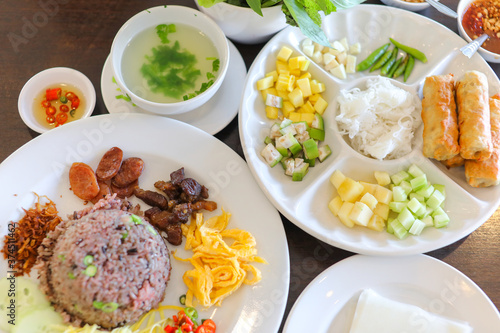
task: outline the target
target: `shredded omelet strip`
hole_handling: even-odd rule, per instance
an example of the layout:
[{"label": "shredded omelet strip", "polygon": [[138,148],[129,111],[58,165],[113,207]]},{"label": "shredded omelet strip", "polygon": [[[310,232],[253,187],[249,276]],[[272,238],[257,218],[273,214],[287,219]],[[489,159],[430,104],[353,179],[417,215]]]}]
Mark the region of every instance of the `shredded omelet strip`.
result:
[{"label": "shredded omelet strip", "polygon": [[[252,234],[247,231],[239,229],[227,229],[231,215],[222,209],[222,214],[204,221],[202,213],[197,213],[195,218],[188,224],[182,225],[183,234],[186,238],[185,249],[194,251],[192,257],[185,259],[178,257],[174,251],[173,257],[180,261],[189,262],[193,265],[193,269],[186,271],[183,276],[183,280],[188,289],[186,296],[186,306],[195,306],[195,301],[205,307],[216,305],[220,306],[223,300],[244,284],[254,285],[262,279],[261,271],[251,263],[255,262],[268,264],[263,258],[257,256],[256,241]],[[229,243],[225,240],[233,241]]]}]

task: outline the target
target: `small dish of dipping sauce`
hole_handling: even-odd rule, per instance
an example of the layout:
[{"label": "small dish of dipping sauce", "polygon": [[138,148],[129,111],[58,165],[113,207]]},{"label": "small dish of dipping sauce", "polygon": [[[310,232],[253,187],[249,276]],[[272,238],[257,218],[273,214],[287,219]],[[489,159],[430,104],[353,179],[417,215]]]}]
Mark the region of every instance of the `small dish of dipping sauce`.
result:
[{"label": "small dish of dipping sauce", "polygon": [[94,87],[91,82],[85,75],[80,72],[70,68],[60,67],[56,67],[42,71],[34,76],[25,84],[20,93],[18,103],[19,114],[27,126],[38,133],[42,133],[70,122],[90,116],[94,109],[96,100],[96,96]]},{"label": "small dish of dipping sauce", "polygon": [[489,34],[489,39],[482,44],[482,48],[483,48],[494,53],[500,53],[500,1],[496,0],[478,0],[472,2],[468,8],[465,11],[462,17],[462,25],[468,36],[474,39],[485,33]]}]

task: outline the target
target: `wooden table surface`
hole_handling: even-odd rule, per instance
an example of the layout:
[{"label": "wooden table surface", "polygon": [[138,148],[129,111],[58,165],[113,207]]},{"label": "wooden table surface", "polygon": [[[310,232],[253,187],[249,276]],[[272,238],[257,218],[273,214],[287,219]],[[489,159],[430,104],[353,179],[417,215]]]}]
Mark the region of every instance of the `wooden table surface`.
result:
[{"label": "wooden table surface", "polygon": [[[99,0],[76,1],[72,0],[1,0],[0,5],[0,28],[2,43],[0,54],[0,162],[6,158],[17,149],[38,135],[27,127],[19,116],[17,106],[18,95],[25,82],[36,73],[49,67],[64,66],[74,68],[88,76],[95,86],[98,98],[93,115],[107,113],[101,93],[100,77],[105,60],[109,53],[114,35],[126,20],[141,10],[158,5],[172,4],[196,7],[193,0],[147,0],[141,1]],[[468,276],[483,289],[498,309],[500,304],[500,211],[497,211],[487,222],[470,235],[451,245],[428,254],[453,266]],[[321,272],[337,262],[354,254],[328,245],[304,232],[282,216],[289,245],[291,273],[288,300],[282,323],[282,327],[291,308],[304,288]],[[216,136],[243,157],[243,153],[239,137],[237,117]],[[242,55],[248,68],[264,44],[254,45],[235,44]],[[457,33],[456,21],[430,8],[419,13],[438,21]],[[454,0],[440,1],[455,10],[459,1]],[[500,75],[500,65],[490,64],[496,73]],[[367,1],[367,3],[381,3],[378,1]]]}]

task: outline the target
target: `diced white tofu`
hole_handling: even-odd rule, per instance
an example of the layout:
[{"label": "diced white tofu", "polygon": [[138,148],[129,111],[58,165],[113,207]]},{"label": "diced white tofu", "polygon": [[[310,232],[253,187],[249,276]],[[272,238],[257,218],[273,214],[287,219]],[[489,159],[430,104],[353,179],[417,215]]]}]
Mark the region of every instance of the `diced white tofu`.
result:
[{"label": "diced white tofu", "polygon": [[330,72],[332,74],[336,77],[340,79],[345,79],[346,77],[346,73],[345,68],[343,64],[340,64],[340,65],[336,67],[331,69]]}]

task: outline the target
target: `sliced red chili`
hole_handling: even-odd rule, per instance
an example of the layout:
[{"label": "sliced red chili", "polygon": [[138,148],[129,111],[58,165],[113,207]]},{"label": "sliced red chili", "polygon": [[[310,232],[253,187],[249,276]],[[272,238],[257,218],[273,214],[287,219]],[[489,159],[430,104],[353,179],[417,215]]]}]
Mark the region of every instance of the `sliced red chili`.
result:
[{"label": "sliced red chili", "polygon": [[67,121],[68,117],[67,113],[60,113],[56,115],[56,120],[58,124],[63,124]]},{"label": "sliced red chili", "polygon": [[56,110],[54,106],[50,106],[46,108],[45,111],[48,116],[54,116],[56,114]]},{"label": "sliced red chili", "polygon": [[51,104],[49,101],[45,100],[44,99],[41,103],[41,105],[45,108],[46,108],[52,105]]},{"label": "sliced red chili", "polygon": [[50,115],[46,117],[46,121],[50,124],[56,123],[55,122],[56,120],[54,116],[50,116]]},{"label": "sliced red chili", "polygon": [[72,101],[71,99],[71,105],[72,109],[74,109],[78,108],[78,107],[80,104],[80,99],[77,97],[75,97],[75,99],[74,97]]},{"label": "sliced red chili", "polygon": [[182,325],[181,326],[180,328],[182,333],[189,333],[193,331],[193,325],[191,324],[186,323]]},{"label": "sliced red chili", "polygon": [[207,327],[213,329],[214,333],[216,329],[216,325],[215,322],[211,319],[206,319],[203,323],[202,325]]},{"label": "sliced red chili", "polygon": [[165,332],[168,333],[175,333],[176,329],[176,327],[173,327],[169,325],[167,325],[164,329]]},{"label": "sliced red chili", "polygon": [[69,112],[69,107],[66,105],[62,105],[59,107],[60,111],[65,112]]},{"label": "sliced red chili", "polygon": [[72,92],[67,92],[65,95],[67,99],[71,101],[78,96],[75,95],[77,94],[75,94]]},{"label": "sliced red chili", "polygon": [[61,92],[61,88],[56,88],[50,89],[50,88],[46,90],[46,98],[48,101],[55,100],[59,99]]}]

